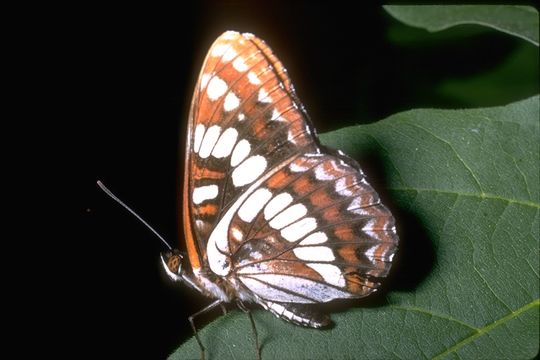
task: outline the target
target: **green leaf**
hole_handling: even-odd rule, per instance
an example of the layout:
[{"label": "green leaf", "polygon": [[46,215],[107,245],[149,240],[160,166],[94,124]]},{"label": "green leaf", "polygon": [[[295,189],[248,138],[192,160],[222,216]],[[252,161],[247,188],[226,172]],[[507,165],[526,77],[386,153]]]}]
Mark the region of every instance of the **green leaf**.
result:
[{"label": "green leaf", "polygon": [[538,48],[524,42],[499,66],[473,76],[466,76],[458,78],[450,78],[438,85],[434,92],[447,99],[465,106],[491,106],[506,103],[531,96],[539,92],[539,65]]},{"label": "green leaf", "polygon": [[[377,123],[341,129],[321,136],[322,143],[341,149],[365,163],[366,156],[374,157],[384,176],[387,195],[396,210],[396,219],[402,243],[393,270],[395,280],[378,307],[355,307],[332,316],[336,326],[328,330],[305,329],[285,322],[264,311],[254,311],[264,359],[287,358],[312,358],[416,359],[421,358],[468,359],[532,358],[538,353],[539,326],[539,221],[540,196],[539,165],[540,161],[539,100],[537,96],[507,106],[469,110],[414,110],[394,115]],[[256,356],[248,316],[236,311],[219,318],[199,332],[210,359],[250,359]],[[171,355],[170,359],[198,358],[201,352],[192,338]],[[411,231],[417,223],[421,231]],[[425,270],[418,263],[430,265]]]},{"label": "green leaf", "polygon": [[408,25],[415,27],[423,28],[431,32],[440,31],[457,25],[468,24],[474,24],[489,27],[524,39],[538,46],[539,44],[539,19],[538,12],[533,7],[527,6],[495,5],[454,5],[442,6],[438,5],[428,6],[413,6],[388,5],[383,8],[395,18]]}]

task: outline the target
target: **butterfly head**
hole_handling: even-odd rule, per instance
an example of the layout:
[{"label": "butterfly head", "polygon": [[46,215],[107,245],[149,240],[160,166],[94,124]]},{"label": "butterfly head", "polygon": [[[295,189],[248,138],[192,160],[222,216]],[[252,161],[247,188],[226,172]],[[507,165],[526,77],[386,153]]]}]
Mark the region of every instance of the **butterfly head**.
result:
[{"label": "butterfly head", "polygon": [[173,249],[175,250],[164,252],[161,254],[161,258],[162,264],[168,276],[174,281],[181,281],[182,277],[182,263],[183,257],[177,249]]}]

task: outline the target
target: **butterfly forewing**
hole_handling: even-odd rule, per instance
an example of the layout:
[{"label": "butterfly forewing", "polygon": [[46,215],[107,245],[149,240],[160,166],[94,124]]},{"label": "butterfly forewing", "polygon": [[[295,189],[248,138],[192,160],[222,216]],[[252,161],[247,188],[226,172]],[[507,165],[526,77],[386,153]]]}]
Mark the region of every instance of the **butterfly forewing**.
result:
[{"label": "butterfly forewing", "polygon": [[263,41],[250,34],[226,32],[215,41],[208,53],[196,86],[190,114],[184,192],[184,222],[190,260],[195,269],[203,267],[228,280],[248,293],[252,299],[277,315],[307,326],[321,326],[327,319],[308,312],[309,305],[344,298],[363,297],[376,290],[381,279],[388,274],[398,241],[392,216],[367,181],[355,161],[342,154],[330,152],[319,145],[303,107],[297,98],[286,70]]},{"label": "butterfly forewing", "polygon": [[200,253],[205,249],[208,238],[226,209],[230,207],[251,184],[294,155],[317,149],[300,105],[296,100],[284,68],[262,41],[251,35],[228,32],[217,39],[209,51],[196,86],[190,117],[190,136],[186,174],[188,178],[186,195],[183,200],[191,202],[183,209],[191,213],[190,225]]}]

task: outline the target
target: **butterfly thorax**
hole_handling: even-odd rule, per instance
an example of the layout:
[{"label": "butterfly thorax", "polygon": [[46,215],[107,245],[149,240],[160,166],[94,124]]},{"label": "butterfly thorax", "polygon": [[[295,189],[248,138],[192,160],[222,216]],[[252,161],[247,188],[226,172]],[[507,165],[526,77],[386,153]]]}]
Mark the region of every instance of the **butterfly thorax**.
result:
[{"label": "butterfly thorax", "polygon": [[206,296],[213,298],[219,299],[224,302],[231,302],[235,297],[235,290],[227,280],[221,277],[216,275],[209,269],[197,269],[192,272],[192,281],[198,285],[200,291]]},{"label": "butterfly thorax", "polygon": [[208,268],[203,268],[187,269],[182,266],[183,257],[177,249],[172,251],[162,254],[162,264],[167,274],[173,281],[186,283],[191,287],[200,292],[204,295],[211,298],[218,299],[224,302],[230,302],[239,296],[243,300],[250,300],[246,296],[242,296],[245,292],[240,284],[231,277],[224,277],[218,276]]}]

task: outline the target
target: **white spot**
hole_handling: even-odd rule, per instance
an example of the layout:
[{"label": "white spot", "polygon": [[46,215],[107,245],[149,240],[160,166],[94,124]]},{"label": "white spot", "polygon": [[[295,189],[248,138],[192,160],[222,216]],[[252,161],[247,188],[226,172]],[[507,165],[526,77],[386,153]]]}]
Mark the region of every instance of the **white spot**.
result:
[{"label": "white spot", "polygon": [[199,156],[202,158],[207,158],[211,153],[217,140],[218,140],[221,131],[221,127],[214,125],[207,129],[201,144],[199,151]]},{"label": "white spot", "polygon": [[299,243],[299,245],[309,245],[320,244],[326,242],[328,239],[327,235],[323,232],[319,232],[321,231],[311,234]]},{"label": "white spot", "polygon": [[226,62],[230,61],[234,58],[235,58],[237,54],[235,50],[231,47],[223,54],[222,61]]},{"label": "white spot", "polygon": [[236,227],[232,227],[232,230],[231,228],[233,238],[240,242],[242,241],[243,237],[243,233]]},{"label": "white spot", "polygon": [[207,186],[203,186],[194,188],[192,196],[193,202],[195,204],[199,204],[206,200],[213,199],[217,197],[218,193],[218,186],[216,185],[209,185]]},{"label": "white spot", "polygon": [[352,205],[348,207],[347,210],[355,214],[359,215],[366,216],[370,215],[370,211],[369,208],[365,208],[354,206],[353,207]]},{"label": "white spot", "polygon": [[201,89],[205,88],[209,81],[211,77],[211,75],[209,74],[203,74],[201,78],[201,83],[200,85]]},{"label": "white spot", "polygon": [[282,316],[283,316],[289,319],[293,319],[295,316],[292,312],[286,309],[285,309],[282,314]]},{"label": "white spot", "polygon": [[237,108],[240,102],[239,98],[232,92],[229,92],[225,98],[224,103],[224,110],[228,112]]},{"label": "white spot", "polygon": [[231,166],[235,167],[236,166],[240,163],[249,155],[251,148],[250,144],[247,140],[243,139],[244,140],[239,141],[235,147],[231,157]]},{"label": "white spot", "polygon": [[380,245],[375,245],[371,247],[365,252],[365,255],[373,264],[375,261],[376,260],[374,256],[375,252],[379,246]]},{"label": "white spot", "polygon": [[246,222],[251,222],[257,215],[272,196],[271,192],[265,188],[262,188],[255,191],[244,203],[239,209],[238,214],[241,219]]},{"label": "white spot", "polygon": [[307,209],[304,205],[300,204],[296,204],[289,207],[271,220],[269,223],[270,226],[275,229],[281,229],[302,217],[307,214]]},{"label": "white spot", "polygon": [[245,185],[250,183],[256,180],[265,170],[267,166],[267,161],[263,156],[258,155],[252,156],[247,159],[233,171],[232,176],[233,184],[237,187]]},{"label": "white spot", "polygon": [[202,124],[198,124],[195,130],[194,135],[194,145],[193,149],[195,153],[198,153],[205,131],[205,126]]},{"label": "white spot", "polygon": [[202,229],[205,226],[206,222],[202,220],[198,219],[195,222],[195,224],[198,229]]},{"label": "white spot", "polygon": [[322,165],[316,167],[315,170],[315,175],[316,179],[324,181],[326,181],[332,180],[336,177],[331,174],[327,173],[325,169],[323,164],[320,164]]},{"label": "white spot", "polygon": [[[383,229],[375,228],[376,223],[377,225],[377,220],[378,219],[375,218],[371,219],[362,227],[362,231],[374,239],[379,240],[379,236],[378,232]],[[385,228],[387,224],[388,223],[385,223]]]},{"label": "white spot", "polygon": [[307,263],[306,265],[310,267],[321,275],[326,282],[333,285],[340,287],[344,287],[346,285],[345,280],[340,269],[336,266],[331,264]]},{"label": "white spot", "polygon": [[229,48],[231,46],[228,44],[219,44],[214,46],[211,52],[211,56],[216,57],[222,56]]},{"label": "white spot", "polygon": [[238,119],[239,121],[243,121],[245,119],[245,115],[243,113],[239,113],[238,115]]},{"label": "white spot", "polygon": [[276,303],[272,303],[270,306],[277,314],[282,315],[285,310],[285,308],[281,305]]},{"label": "white spot", "polygon": [[[380,199],[377,195],[376,193],[369,192],[369,190],[364,192],[360,195],[353,199],[347,209],[350,211],[353,211],[355,207],[358,208],[367,208],[381,203]],[[361,193],[363,192],[357,189],[355,193]]]},{"label": "white spot", "polygon": [[351,187],[348,187],[347,182],[347,177],[345,177],[337,180],[335,184],[335,189],[337,193],[343,196],[353,196],[355,195],[354,191],[351,190]]},{"label": "white spot", "polygon": [[381,240],[379,238],[379,233],[378,235],[377,231],[369,230],[364,230],[365,233],[372,238],[377,240]]},{"label": "white spot", "polygon": [[259,91],[258,96],[258,100],[259,102],[268,103],[272,102],[272,99],[268,94],[264,88],[261,88]]},{"label": "white spot", "polygon": [[317,225],[315,218],[311,217],[307,217],[297,222],[292,224],[281,230],[281,236],[287,240],[291,242],[297,241],[299,239],[303,237],[307,234],[316,229]]},{"label": "white spot", "polygon": [[250,257],[256,260],[259,260],[263,258],[263,255],[258,251],[251,251],[250,253]]},{"label": "white spot", "polygon": [[227,40],[232,40],[236,39],[239,35],[239,33],[235,31],[227,31],[223,34],[222,34],[221,38]]},{"label": "white spot", "polygon": [[289,130],[287,134],[287,139],[288,141],[296,144],[295,138],[299,135],[294,131]]},{"label": "white spot", "polygon": [[216,76],[209,81],[209,83],[207,89],[207,94],[210,100],[214,101],[218,99],[226,92],[228,88],[226,83],[220,78]]},{"label": "white spot", "polygon": [[304,164],[297,164],[294,162],[292,162],[289,167],[292,172],[303,172],[309,169],[309,167]]},{"label": "white spot", "polygon": [[251,70],[248,74],[248,79],[251,84],[255,85],[259,85],[261,82],[257,75],[253,72]]},{"label": "white spot", "polygon": [[369,220],[368,221],[362,228],[363,231],[373,230],[374,228],[375,223],[376,225],[377,219],[375,218],[373,218]]},{"label": "white spot", "polygon": [[276,109],[278,108],[274,108],[273,113],[272,111],[272,116],[270,120],[273,121],[285,121],[285,120],[282,116],[281,118],[281,113]]},{"label": "white spot", "polygon": [[239,57],[235,59],[232,64],[235,69],[240,72],[243,72],[247,70],[249,68],[242,57]]},{"label": "white spot", "polygon": [[335,260],[335,256],[330,248],[323,246],[311,246],[307,247],[298,247],[293,249],[294,253],[299,259],[303,260],[316,262],[319,261],[325,261],[329,262]]},{"label": "white spot", "polygon": [[273,198],[266,206],[264,210],[265,219],[268,220],[274,217],[276,214],[280,212],[291,203],[293,199],[291,195],[287,193],[281,193]]},{"label": "white spot", "polygon": [[229,156],[233,149],[237,139],[238,133],[236,129],[232,128],[228,128],[222,133],[213,150],[212,155],[217,158],[223,158]]}]

